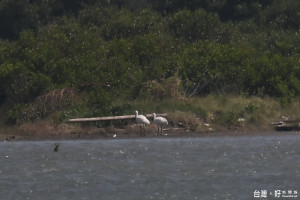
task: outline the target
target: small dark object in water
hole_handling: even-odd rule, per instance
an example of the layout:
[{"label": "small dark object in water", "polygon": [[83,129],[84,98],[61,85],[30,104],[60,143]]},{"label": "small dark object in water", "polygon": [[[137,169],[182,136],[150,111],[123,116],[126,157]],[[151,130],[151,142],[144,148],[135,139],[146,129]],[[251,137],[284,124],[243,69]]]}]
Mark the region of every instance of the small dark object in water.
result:
[{"label": "small dark object in water", "polygon": [[59,144],[55,143],[55,146],[53,151],[56,152],[58,152]]}]

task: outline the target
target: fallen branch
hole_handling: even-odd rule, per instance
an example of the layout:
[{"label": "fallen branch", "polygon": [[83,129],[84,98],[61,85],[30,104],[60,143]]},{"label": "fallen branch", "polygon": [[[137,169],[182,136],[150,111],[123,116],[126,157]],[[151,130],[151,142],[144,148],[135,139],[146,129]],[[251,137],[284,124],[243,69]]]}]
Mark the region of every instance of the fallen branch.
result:
[{"label": "fallen branch", "polygon": [[[101,121],[116,120],[133,119],[135,118],[135,115],[125,115],[123,116],[114,116],[102,117],[86,118],[78,118],[70,119],[66,122],[86,122]],[[161,114],[157,114],[157,116],[167,116],[167,114],[165,113]],[[153,118],[153,114],[147,114],[146,117]]]}]

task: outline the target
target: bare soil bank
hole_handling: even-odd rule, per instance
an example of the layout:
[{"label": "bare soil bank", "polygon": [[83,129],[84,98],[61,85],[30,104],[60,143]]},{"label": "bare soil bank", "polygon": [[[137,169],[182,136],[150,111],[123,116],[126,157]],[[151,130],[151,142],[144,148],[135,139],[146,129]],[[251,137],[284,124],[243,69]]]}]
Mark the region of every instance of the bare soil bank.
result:
[{"label": "bare soil bank", "polygon": [[155,137],[159,138],[170,137],[205,137],[244,136],[261,135],[280,134],[278,135],[287,134],[300,134],[300,132],[293,131],[289,132],[279,132],[274,129],[269,129],[259,130],[252,127],[229,128],[223,131],[206,130],[200,131],[192,131],[183,127],[167,127],[163,129],[163,133],[157,136],[157,129],[156,125],[152,124],[146,127],[146,132],[145,136],[140,136],[140,127],[136,124],[129,125],[124,128],[109,127],[105,128],[97,128],[92,126],[84,127],[77,125],[64,123],[59,125],[51,124],[47,122],[40,122],[38,123],[24,124],[18,127],[7,127],[0,129],[0,141],[25,141],[48,140],[64,140],[87,139],[113,139],[136,138],[144,138]]}]

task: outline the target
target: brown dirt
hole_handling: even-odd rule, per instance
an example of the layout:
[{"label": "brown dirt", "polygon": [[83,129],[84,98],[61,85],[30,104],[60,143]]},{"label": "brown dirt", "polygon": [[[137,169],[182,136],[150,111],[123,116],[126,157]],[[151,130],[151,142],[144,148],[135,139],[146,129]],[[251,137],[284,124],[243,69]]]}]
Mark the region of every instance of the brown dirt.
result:
[{"label": "brown dirt", "polygon": [[[0,128],[0,141],[23,141],[46,140],[62,140],[85,139],[110,139],[133,138],[140,138],[140,127],[136,124],[131,124],[123,128],[110,127],[104,128],[97,128],[92,126],[84,127],[80,126],[77,124],[69,124],[65,123],[57,125],[56,124],[44,121],[33,123],[29,123],[16,127],[10,127]],[[210,130],[192,131],[184,127],[173,127],[169,126],[164,129],[161,135],[157,136],[157,128],[155,124],[152,124],[146,127],[146,135],[141,137],[154,137],[160,138],[167,137],[205,137],[212,136],[216,137],[233,136],[261,135],[280,134],[287,134],[286,132],[277,132],[272,129],[268,130],[255,130],[243,128],[239,129],[233,129],[225,131],[216,131]],[[300,132],[289,132],[289,134],[299,134]]]}]

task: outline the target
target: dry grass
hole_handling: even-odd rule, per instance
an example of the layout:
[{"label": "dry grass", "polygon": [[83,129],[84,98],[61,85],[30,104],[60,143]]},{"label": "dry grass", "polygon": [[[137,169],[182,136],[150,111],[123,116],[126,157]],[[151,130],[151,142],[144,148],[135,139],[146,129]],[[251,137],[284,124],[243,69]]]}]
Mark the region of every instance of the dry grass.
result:
[{"label": "dry grass", "polygon": [[205,97],[187,98],[165,99],[159,102],[146,101],[141,103],[141,101],[134,103],[134,106],[146,113],[150,113],[154,112],[161,113],[169,113],[168,119],[172,122],[174,126],[182,125],[193,131],[200,131],[198,132],[214,130],[216,131],[233,130],[261,130],[272,129],[271,122],[281,119],[283,116],[292,119],[300,119],[300,102],[296,100],[285,106],[281,105],[279,101],[273,98],[265,97],[266,98],[238,96],[224,95],[217,96],[213,95],[210,95]]},{"label": "dry grass", "polygon": [[[288,105],[282,106],[279,101],[271,98],[265,98],[237,96],[228,96],[209,96],[201,98],[181,98],[165,99],[161,101],[141,101],[131,102],[132,113],[137,110],[144,114],[149,113],[168,113],[167,117],[169,124],[166,128],[173,132],[176,130],[201,133],[232,130],[244,131],[259,130],[269,130],[274,128],[270,123],[274,121],[280,119],[284,116],[290,119],[300,119],[300,102],[295,100]],[[28,123],[24,123],[19,126],[12,127],[0,126],[0,137],[4,138],[8,136],[21,136],[36,137],[40,138],[52,136],[59,137],[79,137],[83,135],[101,135],[107,137],[115,134],[127,136],[139,134],[139,126],[135,124],[134,120],[130,121],[127,125],[118,127],[117,124],[112,123],[107,127],[98,128],[92,124],[89,126],[85,126],[78,124],[70,124],[62,123],[56,124],[53,119],[49,118],[46,120],[38,120]],[[157,128],[155,124],[152,124],[146,128],[149,135],[156,135]]]}]

